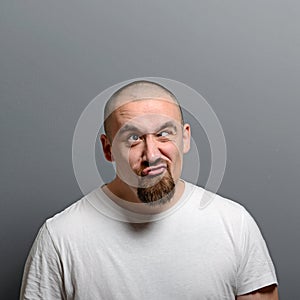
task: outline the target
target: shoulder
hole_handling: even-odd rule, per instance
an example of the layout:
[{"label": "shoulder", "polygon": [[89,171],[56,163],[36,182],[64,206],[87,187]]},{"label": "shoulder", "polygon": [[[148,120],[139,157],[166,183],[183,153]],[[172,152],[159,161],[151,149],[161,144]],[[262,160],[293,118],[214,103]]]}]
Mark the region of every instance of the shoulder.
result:
[{"label": "shoulder", "polygon": [[49,232],[51,236],[55,237],[57,235],[61,236],[73,234],[71,233],[75,232],[82,231],[85,227],[89,225],[95,217],[99,218],[99,212],[95,209],[91,203],[91,199],[96,198],[96,190],[94,190],[71,205],[62,211],[47,219],[44,225]]},{"label": "shoulder", "polygon": [[187,187],[189,191],[190,199],[194,206],[204,212],[209,213],[219,214],[225,216],[227,215],[231,217],[235,216],[239,217],[247,213],[247,211],[244,206],[237,202],[233,200],[223,196],[219,194],[214,193],[204,189],[204,188],[198,186],[190,183],[186,183]]},{"label": "shoulder", "polygon": [[219,194],[213,193],[198,186],[187,183],[187,186],[190,191],[189,194],[189,199],[187,202],[187,206],[194,215],[199,216],[214,228],[223,228],[223,230],[227,232],[229,231],[233,233],[237,239],[240,239],[241,234],[250,231],[257,231],[257,227],[256,223],[251,215],[243,205],[233,200]]}]

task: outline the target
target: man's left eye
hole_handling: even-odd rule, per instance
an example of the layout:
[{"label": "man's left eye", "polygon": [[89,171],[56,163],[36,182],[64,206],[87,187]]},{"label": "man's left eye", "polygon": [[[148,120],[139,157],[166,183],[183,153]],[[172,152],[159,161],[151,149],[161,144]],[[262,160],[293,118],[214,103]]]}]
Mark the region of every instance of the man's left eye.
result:
[{"label": "man's left eye", "polygon": [[159,133],[158,136],[166,137],[167,136],[170,134],[168,131],[163,131]]}]

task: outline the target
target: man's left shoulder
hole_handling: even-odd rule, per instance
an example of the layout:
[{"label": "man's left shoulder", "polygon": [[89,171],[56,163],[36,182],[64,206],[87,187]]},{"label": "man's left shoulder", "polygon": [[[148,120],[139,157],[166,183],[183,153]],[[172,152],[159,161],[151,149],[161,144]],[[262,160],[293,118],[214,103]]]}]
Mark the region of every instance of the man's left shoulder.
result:
[{"label": "man's left shoulder", "polygon": [[226,197],[219,194],[216,194],[216,195],[214,203],[216,207],[222,211],[232,213],[243,214],[246,210],[244,206],[236,201],[232,199]]},{"label": "man's left shoulder", "polygon": [[246,210],[243,205],[229,198],[225,197],[220,194],[215,193],[196,185],[190,183],[186,183],[187,187],[191,192],[191,196],[192,200],[197,206],[200,210],[217,212],[225,214],[230,214],[231,216],[236,215],[240,216],[240,215],[245,213]]}]

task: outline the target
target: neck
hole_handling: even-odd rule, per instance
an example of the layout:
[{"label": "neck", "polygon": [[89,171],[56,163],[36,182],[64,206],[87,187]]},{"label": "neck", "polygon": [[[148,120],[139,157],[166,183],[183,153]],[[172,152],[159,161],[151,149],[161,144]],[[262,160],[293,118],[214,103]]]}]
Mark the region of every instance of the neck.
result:
[{"label": "neck", "polygon": [[109,198],[120,206],[126,209],[137,213],[148,214],[154,214],[162,212],[167,210],[176,204],[180,199],[184,191],[185,185],[182,180],[178,180],[175,184],[175,192],[173,197],[166,203],[162,205],[150,205],[146,203],[141,202],[137,195],[137,188],[129,186],[118,177],[117,176],[114,180],[103,187],[103,190]]}]

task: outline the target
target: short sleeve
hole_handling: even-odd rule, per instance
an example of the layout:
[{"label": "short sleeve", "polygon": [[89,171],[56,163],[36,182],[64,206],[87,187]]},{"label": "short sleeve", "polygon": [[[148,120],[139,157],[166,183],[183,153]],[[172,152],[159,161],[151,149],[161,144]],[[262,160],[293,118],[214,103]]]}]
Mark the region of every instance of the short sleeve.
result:
[{"label": "short sleeve", "polygon": [[48,300],[52,300],[66,299],[63,295],[63,275],[59,257],[52,240],[49,232],[45,223],[41,228],[31,249],[25,265],[20,296],[20,300],[30,299],[31,300],[39,299]]},{"label": "short sleeve", "polygon": [[240,240],[240,255],[238,267],[237,284],[237,295],[242,295],[266,286],[274,284],[278,284],[274,267],[264,239],[256,223],[249,213],[243,208],[243,215]]}]

